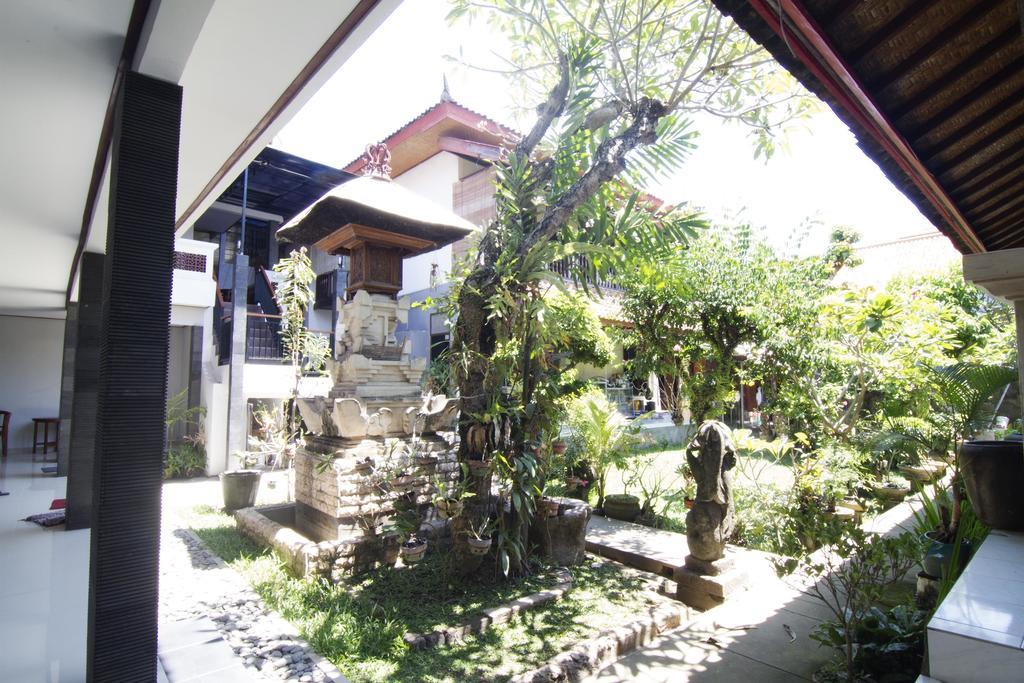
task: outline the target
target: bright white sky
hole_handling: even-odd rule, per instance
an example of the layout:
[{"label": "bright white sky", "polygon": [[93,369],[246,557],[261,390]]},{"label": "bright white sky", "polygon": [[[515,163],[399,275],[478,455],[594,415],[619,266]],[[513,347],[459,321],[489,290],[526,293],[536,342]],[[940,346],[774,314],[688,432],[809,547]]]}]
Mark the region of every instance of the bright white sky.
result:
[{"label": "bright white sky", "polygon": [[[728,219],[741,215],[745,221],[764,226],[770,240],[780,245],[808,219],[818,222],[803,247],[817,250],[825,243],[831,225],[849,225],[860,232],[865,245],[935,229],[858,148],[852,135],[826,106],[788,138],[788,150],[779,151],[768,162],[753,160],[753,146],[744,128],[709,117],[698,120],[698,147],[686,164],[670,181],[649,190],[670,202],[688,200],[704,208],[711,219]],[[272,146],[338,168],[358,157],[367,143],[381,140],[439,101],[443,75],[447,75],[450,92],[459,103],[497,120],[523,130],[508,83],[502,77],[468,69],[445,58],[461,54],[470,63],[487,63],[490,50],[505,43],[483,24],[447,26],[447,0],[407,0],[277,136]]]}]

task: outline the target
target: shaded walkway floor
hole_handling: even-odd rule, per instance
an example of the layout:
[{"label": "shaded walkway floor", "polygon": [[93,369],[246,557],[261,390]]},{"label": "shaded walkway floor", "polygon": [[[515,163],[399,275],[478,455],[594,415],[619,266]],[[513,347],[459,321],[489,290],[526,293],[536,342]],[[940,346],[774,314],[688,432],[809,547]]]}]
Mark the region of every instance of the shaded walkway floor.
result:
[{"label": "shaded walkway floor", "polygon": [[[724,605],[698,615],[687,624],[659,638],[649,646],[625,656],[598,673],[594,680],[609,683],[613,681],[642,681],[648,683],[674,681],[789,681],[810,680],[812,673],[831,657],[831,652],[810,639],[809,634],[829,615],[825,606],[796,587],[772,575],[762,575],[747,590],[731,597]],[[670,578],[674,569],[682,566],[687,552],[685,535],[594,516],[588,530],[588,550]]]}]

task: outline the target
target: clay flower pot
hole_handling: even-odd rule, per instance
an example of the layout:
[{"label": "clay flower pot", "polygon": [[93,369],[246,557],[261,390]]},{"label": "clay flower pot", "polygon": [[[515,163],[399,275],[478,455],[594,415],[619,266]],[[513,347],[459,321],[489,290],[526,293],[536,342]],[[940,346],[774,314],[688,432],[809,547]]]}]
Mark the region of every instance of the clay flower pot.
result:
[{"label": "clay flower pot", "polygon": [[411,539],[400,546],[400,553],[404,563],[410,565],[418,563],[423,557],[427,549],[427,541],[420,539]]},{"label": "clay flower pot", "polygon": [[539,502],[537,508],[539,516],[547,518],[548,517],[555,517],[558,515],[560,503],[556,500],[550,498],[542,497]]},{"label": "clay flower pot", "polygon": [[478,538],[470,536],[467,540],[470,554],[477,556],[482,556],[487,554],[491,546],[492,542],[492,538]]}]

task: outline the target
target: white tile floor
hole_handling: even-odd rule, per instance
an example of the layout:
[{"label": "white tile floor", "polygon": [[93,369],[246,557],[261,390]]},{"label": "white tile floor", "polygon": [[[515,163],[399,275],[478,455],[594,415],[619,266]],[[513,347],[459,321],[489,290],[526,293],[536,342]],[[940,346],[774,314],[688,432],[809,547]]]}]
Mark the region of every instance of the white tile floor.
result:
[{"label": "white tile floor", "polygon": [[85,680],[85,663],[89,550],[89,530],[65,531],[63,526],[47,529],[19,520],[31,514],[47,511],[53,498],[64,498],[66,479],[40,473],[41,462],[31,463],[31,454],[13,453],[0,461],[0,489],[11,494],[0,498],[0,651],[3,655],[0,667],[0,683],[78,683]]}]

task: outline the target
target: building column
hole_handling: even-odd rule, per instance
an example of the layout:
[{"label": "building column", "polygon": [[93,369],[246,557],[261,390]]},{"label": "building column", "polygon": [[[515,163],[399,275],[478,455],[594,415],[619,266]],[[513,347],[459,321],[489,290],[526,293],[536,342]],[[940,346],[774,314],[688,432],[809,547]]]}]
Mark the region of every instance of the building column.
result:
[{"label": "building column", "polygon": [[235,454],[247,451],[248,421],[247,403],[244,397],[244,369],[246,358],[248,280],[248,257],[239,250],[236,254],[234,265],[234,281],[232,295],[232,328],[231,351],[229,362],[228,418],[227,432],[226,469],[232,469],[232,458]]},{"label": "building column", "polygon": [[74,390],[75,355],[76,353],[78,326],[78,302],[68,302],[66,309],[64,340],[62,354],[61,383],[59,406],[59,434],[63,437],[59,439],[57,462],[58,467],[57,476],[67,477],[69,467],[71,424]]},{"label": "building column", "polygon": [[71,428],[64,436],[69,448],[66,514],[66,528],[70,530],[89,528],[92,524],[97,415],[97,395],[100,367],[100,348],[103,323],[103,279],[105,263],[105,255],[87,252],[82,255],[79,279],[79,301],[77,305],[77,328],[74,358],[74,387],[71,410]]},{"label": "building column", "polygon": [[103,325],[101,334],[91,548],[87,677],[90,682],[157,680],[157,627],[162,458],[164,448],[171,291],[182,89],[177,85],[129,71],[118,96],[111,153],[110,197],[103,285]]}]

